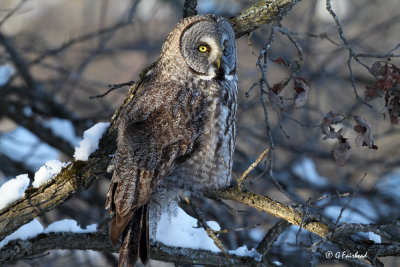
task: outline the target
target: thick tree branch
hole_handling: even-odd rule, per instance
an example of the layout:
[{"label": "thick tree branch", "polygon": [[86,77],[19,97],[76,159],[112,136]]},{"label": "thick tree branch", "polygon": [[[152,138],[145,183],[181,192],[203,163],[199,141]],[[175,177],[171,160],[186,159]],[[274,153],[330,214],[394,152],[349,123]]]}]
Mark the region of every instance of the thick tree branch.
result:
[{"label": "thick tree branch", "polygon": [[[41,234],[33,238],[26,240],[13,240],[1,249],[0,258],[0,265],[12,263],[22,259],[27,259],[37,257],[48,251],[56,249],[83,250],[93,250],[101,252],[105,252],[114,253],[119,251],[119,246],[112,246],[107,232],[102,231],[93,233],[69,233],[71,232]],[[151,243],[151,251],[152,259],[181,264],[199,264],[209,266],[219,266],[227,262],[223,253],[214,253],[210,251],[189,249],[189,248],[170,247],[157,242]],[[235,266],[264,266],[261,262],[256,261],[256,259],[251,257],[243,257],[230,254],[229,259],[231,264]]]},{"label": "thick tree branch", "polygon": [[235,31],[236,39],[255,30],[263,25],[267,24],[275,20],[279,20],[297,3],[302,0],[277,0],[273,1],[269,0],[264,0],[258,2],[237,16],[230,19],[230,21]]},{"label": "thick tree branch", "polygon": [[28,188],[25,192],[25,197],[16,201],[11,205],[0,211],[0,240],[16,230],[21,226],[40,216],[64,202],[80,191],[85,190],[91,183],[95,179],[106,174],[106,169],[109,162],[108,157],[102,158],[91,158],[88,162],[76,161],[64,168],[60,174],[46,184],[38,188]]}]

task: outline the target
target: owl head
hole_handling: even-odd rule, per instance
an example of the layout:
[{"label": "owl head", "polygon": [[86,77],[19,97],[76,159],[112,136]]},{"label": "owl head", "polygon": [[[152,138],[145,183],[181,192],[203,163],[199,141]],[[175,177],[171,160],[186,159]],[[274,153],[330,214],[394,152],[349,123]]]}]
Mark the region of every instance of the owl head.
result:
[{"label": "owl head", "polygon": [[221,80],[229,80],[236,76],[237,66],[237,61],[235,39],[235,34],[228,20],[214,15],[198,15],[181,20],[174,28],[169,35],[163,45],[162,52],[159,61],[166,66],[163,67],[172,71],[189,72],[197,77],[201,79],[208,80],[214,79]]}]

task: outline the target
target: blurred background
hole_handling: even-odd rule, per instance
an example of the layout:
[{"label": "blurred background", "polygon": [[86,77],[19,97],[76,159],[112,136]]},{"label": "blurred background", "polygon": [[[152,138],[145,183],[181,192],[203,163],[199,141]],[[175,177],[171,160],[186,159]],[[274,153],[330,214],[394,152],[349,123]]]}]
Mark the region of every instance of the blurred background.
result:
[{"label": "blurred background", "polygon": [[[273,142],[275,146],[271,174],[262,163],[246,181],[246,187],[250,190],[288,204],[311,202],[309,209],[336,221],[342,207],[350,198],[337,195],[359,190],[341,217],[341,222],[370,223],[382,224],[396,222],[400,216],[400,127],[391,124],[383,96],[370,102],[372,108],[356,100],[347,63],[349,51],[344,48],[335,23],[322,0],[305,0],[298,3],[282,21],[281,27],[287,28],[303,51],[303,64],[296,75],[307,80],[309,91],[305,104],[300,107],[293,107],[294,84],[292,80],[280,93],[286,112],[273,109],[270,102],[267,109],[271,138],[267,134],[260,88],[251,86],[261,78],[260,68],[256,65],[260,52],[267,42],[272,26],[266,25],[248,36],[237,39],[239,63],[238,137],[233,174],[237,177]],[[19,174],[28,173],[32,180],[35,172],[48,160],[70,161],[85,129],[100,121],[108,121],[124,99],[129,87],[122,87],[101,98],[89,98],[105,93],[111,84],[125,83],[136,79],[143,68],[156,61],[166,35],[182,17],[183,1],[151,0],[144,1],[115,0],[26,0],[0,0],[0,185]],[[357,53],[384,55],[400,43],[400,10],[398,0],[336,0],[332,6],[340,21],[346,38]],[[275,217],[229,202],[240,214],[232,214],[229,209],[210,200],[206,200],[200,204],[208,220],[215,220],[224,228],[232,229],[242,227],[247,229],[220,235],[229,250],[244,245],[254,248],[277,221]],[[104,206],[109,180],[99,180],[86,191],[41,217],[43,226],[60,219],[73,218],[82,226],[102,221],[106,214]],[[312,263],[321,266],[333,266],[337,264],[308,249],[319,238],[303,230],[296,240],[297,227],[292,226],[285,231],[275,243],[270,254],[271,264],[279,262],[285,265],[308,266]],[[76,264],[80,266],[116,266],[117,255],[90,251],[53,251],[43,258],[18,262],[13,266],[56,266]],[[336,139],[323,140],[321,122],[329,111],[343,115],[345,119],[332,127],[337,131],[343,127],[342,134],[351,146],[350,155],[344,166],[339,166],[331,153],[339,145]],[[230,18],[252,5],[254,1],[215,0],[211,1],[199,0],[198,14],[213,13]],[[296,60],[299,52],[287,36],[277,31],[273,42],[270,57],[291,64]],[[355,122],[351,114],[361,116],[369,123],[377,150],[356,146]],[[357,92],[363,98],[367,85],[374,85],[375,79],[367,69],[353,60],[351,64]],[[270,61],[267,73],[268,83],[274,86],[292,73],[281,64]],[[363,57],[362,62],[370,68],[375,61],[388,62],[387,57],[377,58]],[[400,262],[395,256],[380,259],[388,266],[398,266]],[[390,63],[400,66],[398,57],[392,57]],[[336,250],[333,245],[325,244],[325,249]],[[366,176],[357,188],[365,172]],[[399,54],[399,48],[392,53]]]}]

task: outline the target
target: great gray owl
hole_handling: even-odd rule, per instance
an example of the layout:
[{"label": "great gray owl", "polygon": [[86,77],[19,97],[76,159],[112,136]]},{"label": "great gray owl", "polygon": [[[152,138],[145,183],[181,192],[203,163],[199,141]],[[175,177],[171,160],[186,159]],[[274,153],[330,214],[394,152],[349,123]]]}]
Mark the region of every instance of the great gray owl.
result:
[{"label": "great gray owl", "polygon": [[235,121],[237,97],[237,60],[234,30],[226,19],[212,15],[200,15],[183,19],[173,29],[162,46],[162,50],[151,77],[123,111],[118,122],[118,129],[117,149],[109,169],[114,171],[107,196],[106,208],[115,213],[110,228],[110,238],[115,245],[119,239],[122,241],[119,259],[119,267],[126,262],[128,266],[134,266],[139,256],[144,263],[149,259],[149,218],[148,203],[151,196],[162,180],[163,186],[182,189],[198,194],[228,186],[231,179],[230,171],[235,143]]}]

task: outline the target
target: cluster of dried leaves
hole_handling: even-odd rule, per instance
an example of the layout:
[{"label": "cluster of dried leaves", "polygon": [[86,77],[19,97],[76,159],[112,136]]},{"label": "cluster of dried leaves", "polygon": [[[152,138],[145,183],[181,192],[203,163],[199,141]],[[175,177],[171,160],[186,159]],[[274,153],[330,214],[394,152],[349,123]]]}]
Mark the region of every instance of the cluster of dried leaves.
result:
[{"label": "cluster of dried leaves", "polygon": [[382,97],[384,97],[385,101],[385,113],[388,112],[392,124],[397,124],[400,116],[400,69],[395,65],[391,63],[381,61],[377,61],[372,64],[370,69],[370,73],[376,78],[375,82],[371,85],[366,85],[365,96],[366,100],[370,100]]},{"label": "cluster of dried leaves", "polygon": [[[269,91],[268,95],[270,103],[274,110],[278,110],[282,112],[286,111],[287,109],[284,104],[282,99],[279,95],[282,91],[289,83],[292,79],[294,83],[293,90],[294,90],[293,97],[291,98],[293,106],[297,108],[302,107],[306,104],[308,97],[309,88],[307,80],[305,78],[292,76],[285,78],[279,82],[274,84]],[[290,71],[290,65],[281,57],[271,61],[282,66],[286,69]],[[295,72],[290,72],[293,74]]]},{"label": "cluster of dried leaves", "polygon": [[[344,166],[350,156],[350,152],[351,146],[347,138],[342,135],[343,127],[336,131],[336,129],[332,126],[344,121],[346,118],[344,115],[338,114],[331,111],[322,119],[321,126],[322,134],[326,135],[322,138],[325,140],[330,139],[337,139],[338,143],[335,147],[333,151],[333,156],[339,166]],[[351,115],[354,119],[356,123],[353,128],[357,135],[355,141],[356,147],[366,146],[370,149],[376,150],[379,148],[375,145],[372,133],[371,128],[365,119],[359,116],[355,115]]]}]

